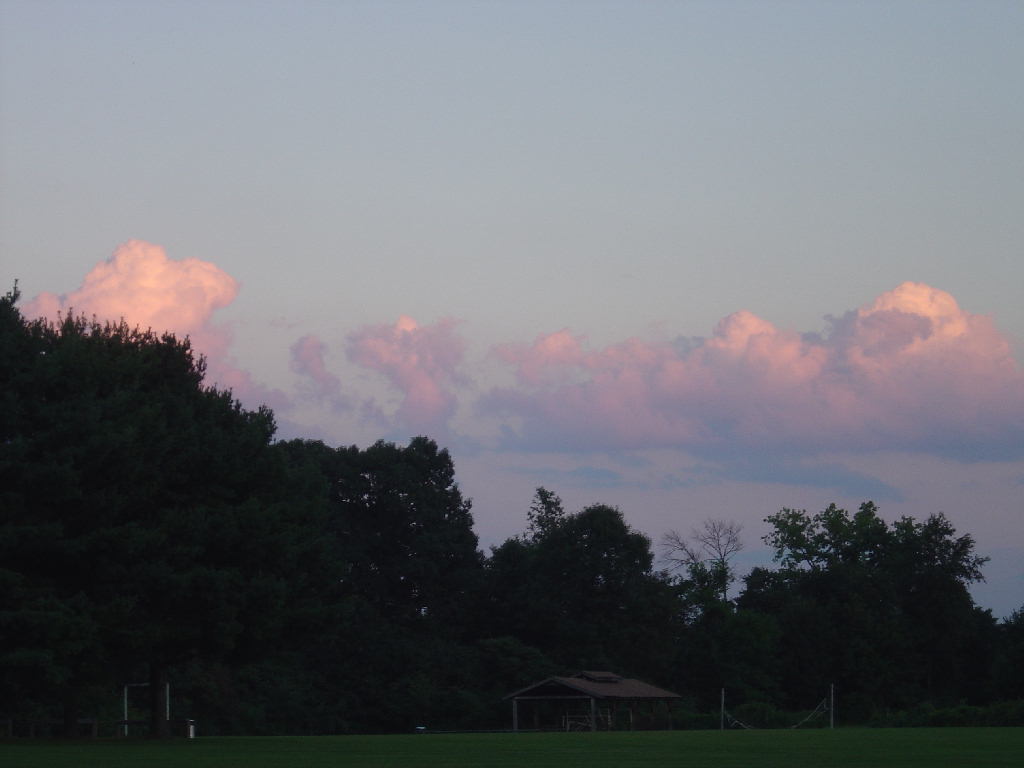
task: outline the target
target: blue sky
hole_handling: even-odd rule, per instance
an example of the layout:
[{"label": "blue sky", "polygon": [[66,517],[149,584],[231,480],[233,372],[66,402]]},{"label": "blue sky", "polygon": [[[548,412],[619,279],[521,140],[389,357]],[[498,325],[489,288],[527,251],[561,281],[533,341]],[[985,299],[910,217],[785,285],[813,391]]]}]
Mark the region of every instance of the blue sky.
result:
[{"label": "blue sky", "polygon": [[215,374],[249,405],[272,402],[283,434],[362,444],[427,432],[451,448],[485,545],[522,530],[532,488],[545,483],[575,507],[598,500],[613,503],[656,541],[669,528],[686,530],[711,515],[745,522],[748,550],[759,550],[763,518],[784,505],[816,509],[874,498],[887,518],[944,511],[994,559],[978,598],[1002,615],[1024,604],[1024,300],[1024,95],[1024,6],[1014,2],[553,2],[0,2],[0,263],[38,312],[71,307],[167,325],[200,341]]}]

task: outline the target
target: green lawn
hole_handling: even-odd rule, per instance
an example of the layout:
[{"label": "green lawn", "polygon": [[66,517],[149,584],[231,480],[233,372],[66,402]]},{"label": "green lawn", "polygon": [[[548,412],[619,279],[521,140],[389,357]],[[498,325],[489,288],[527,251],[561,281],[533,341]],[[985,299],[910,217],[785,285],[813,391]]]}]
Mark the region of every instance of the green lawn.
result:
[{"label": "green lawn", "polygon": [[457,768],[461,767],[588,768],[680,767],[691,768],[883,768],[887,766],[934,768],[941,766],[980,768],[1003,766],[1020,767],[1024,753],[1024,728],[946,728],[942,729],[860,729],[724,732],[709,731],[669,732],[536,734],[463,734],[388,736],[209,738],[163,742],[103,740],[65,743],[21,740],[0,742],[0,765],[4,768],[304,768]]}]

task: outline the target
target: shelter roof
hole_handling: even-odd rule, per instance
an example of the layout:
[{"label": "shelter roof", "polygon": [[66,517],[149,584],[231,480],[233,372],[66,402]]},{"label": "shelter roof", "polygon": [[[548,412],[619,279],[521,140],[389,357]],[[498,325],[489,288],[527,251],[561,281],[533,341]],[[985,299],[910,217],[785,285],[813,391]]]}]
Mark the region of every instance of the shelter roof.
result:
[{"label": "shelter roof", "polygon": [[553,676],[503,697],[507,699],[520,698],[557,698],[574,697],[602,699],[673,699],[681,697],[677,694],[636,679],[622,677],[614,673],[602,671],[585,671],[572,676]]}]

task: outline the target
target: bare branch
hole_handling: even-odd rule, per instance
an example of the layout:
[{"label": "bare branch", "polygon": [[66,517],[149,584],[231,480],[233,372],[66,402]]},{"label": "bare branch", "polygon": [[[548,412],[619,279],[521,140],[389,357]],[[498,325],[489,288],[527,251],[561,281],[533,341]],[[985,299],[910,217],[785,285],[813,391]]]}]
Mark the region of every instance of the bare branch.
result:
[{"label": "bare branch", "polygon": [[689,541],[674,529],[663,535],[662,544],[666,551],[666,559],[673,564],[673,568],[685,568],[701,562],[707,558]]},{"label": "bare branch", "polygon": [[740,536],[742,525],[734,521],[724,521],[709,518],[703,522],[701,529],[693,528],[689,536],[685,537],[673,529],[663,536],[662,545],[665,550],[665,557],[674,570],[686,570],[693,573],[698,569],[705,569],[710,564],[712,571],[720,575],[715,579],[721,581],[718,587],[723,600],[727,599],[728,584],[734,579],[729,560],[744,547]]},{"label": "bare branch", "polygon": [[708,559],[725,562],[734,554],[742,550],[743,546],[740,536],[742,525],[733,521],[706,519],[701,531],[694,529],[691,537],[701,545]]}]

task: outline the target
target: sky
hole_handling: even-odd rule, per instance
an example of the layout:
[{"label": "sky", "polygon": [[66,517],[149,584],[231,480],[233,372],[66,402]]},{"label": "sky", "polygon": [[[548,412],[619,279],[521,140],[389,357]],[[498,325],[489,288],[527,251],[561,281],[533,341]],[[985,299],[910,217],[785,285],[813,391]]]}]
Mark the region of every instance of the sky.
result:
[{"label": "sky", "polygon": [[0,0],[0,277],[22,290],[22,310],[31,317],[77,311],[187,335],[208,360],[208,378],[251,407],[272,406],[281,437],[360,445],[426,434],[450,450],[484,549],[522,531],[536,486],[559,492],[570,511],[597,502],[613,504],[654,542],[714,517],[743,524],[743,567],[768,562],[764,518],[785,506],[813,511],[875,500],[885,520],[942,512],[991,559],[975,599],[1001,617],[1024,605],[1024,48],[1024,4],[1017,2],[582,2],[333,2],[305,0]]}]

